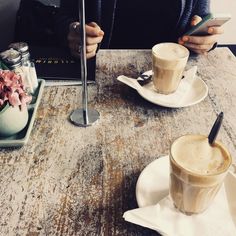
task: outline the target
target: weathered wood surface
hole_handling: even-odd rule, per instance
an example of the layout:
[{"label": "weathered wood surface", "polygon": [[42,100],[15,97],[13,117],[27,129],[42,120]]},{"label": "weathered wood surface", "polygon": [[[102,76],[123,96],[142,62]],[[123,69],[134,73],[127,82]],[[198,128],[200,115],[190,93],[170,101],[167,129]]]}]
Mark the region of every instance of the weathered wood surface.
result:
[{"label": "weathered wood surface", "polygon": [[122,217],[124,211],[137,207],[135,196],[135,187],[138,176],[145,166],[160,156],[168,154],[170,143],[178,136],[188,133],[198,133],[207,134],[215,119],[218,112],[224,111],[225,115],[223,126],[218,137],[223,141],[235,158],[236,154],[236,59],[227,48],[219,48],[208,55],[190,59],[188,66],[197,65],[199,76],[209,85],[209,96],[202,102],[194,106],[181,109],[170,109],[157,106],[146,101],[142,98],[132,89],[117,81],[116,77],[121,74],[136,77],[139,72],[149,70],[151,66],[151,51],[99,51],[97,65],[97,85],[89,85],[89,107],[94,107],[100,112],[101,118],[97,124],[88,128],[77,127],[70,123],[68,119],[69,114],[76,108],[81,106],[81,87],[47,87],[44,92],[31,135],[29,143],[20,149],[0,149],[0,187],[1,191],[0,202],[0,235],[104,235],[108,236],[117,235],[157,235],[156,232],[125,222]]}]

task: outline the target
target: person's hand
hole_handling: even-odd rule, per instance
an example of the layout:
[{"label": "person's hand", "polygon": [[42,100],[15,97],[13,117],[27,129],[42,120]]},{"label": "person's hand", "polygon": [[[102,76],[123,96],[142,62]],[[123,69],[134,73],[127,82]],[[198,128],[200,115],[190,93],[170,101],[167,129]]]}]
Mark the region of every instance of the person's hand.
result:
[{"label": "person's hand", "polygon": [[[208,30],[209,35],[203,36],[191,36],[185,35],[178,39],[179,44],[181,44],[185,46],[192,51],[198,54],[207,54],[213,47],[217,43],[218,37],[221,34],[223,34],[223,28],[218,26],[213,26],[215,27],[209,27]],[[191,25],[194,26],[202,20],[202,18],[196,15],[196,16],[193,17],[191,21]]]},{"label": "person's hand", "polygon": [[[102,39],[103,39],[104,33],[101,29],[95,22],[91,22],[91,23],[85,25],[86,37],[86,55],[87,59],[94,57],[96,55],[96,51],[99,43],[101,43]],[[78,58],[80,57],[80,45],[81,47],[80,40],[80,26],[79,22],[74,22],[70,24],[69,28],[69,32],[67,37],[68,41],[68,45],[72,55]]]}]

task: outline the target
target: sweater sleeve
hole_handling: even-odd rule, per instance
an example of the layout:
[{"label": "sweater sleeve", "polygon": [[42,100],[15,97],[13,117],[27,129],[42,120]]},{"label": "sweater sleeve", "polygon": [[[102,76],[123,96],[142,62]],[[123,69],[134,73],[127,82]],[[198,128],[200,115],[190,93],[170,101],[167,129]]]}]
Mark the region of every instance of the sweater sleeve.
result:
[{"label": "sweater sleeve", "polygon": [[210,13],[210,0],[197,0],[194,7],[192,14],[192,16],[197,15],[201,17],[203,17]]},{"label": "sweater sleeve", "polygon": [[[55,30],[58,37],[59,42],[66,47],[67,43],[67,36],[69,32],[69,26],[72,22],[79,21],[79,0],[61,0],[61,2],[59,10],[56,16],[55,17]],[[97,5],[99,1],[97,0],[85,0],[85,11],[86,23],[93,21],[98,22],[98,16],[97,9],[98,5]]]},{"label": "sweater sleeve", "polygon": [[78,15],[78,1],[74,0],[61,0],[61,2],[59,10],[55,17],[55,29],[58,39],[59,43],[65,46],[67,45],[67,36],[69,31],[69,27],[70,23],[75,22],[73,21],[78,21],[79,16]]}]

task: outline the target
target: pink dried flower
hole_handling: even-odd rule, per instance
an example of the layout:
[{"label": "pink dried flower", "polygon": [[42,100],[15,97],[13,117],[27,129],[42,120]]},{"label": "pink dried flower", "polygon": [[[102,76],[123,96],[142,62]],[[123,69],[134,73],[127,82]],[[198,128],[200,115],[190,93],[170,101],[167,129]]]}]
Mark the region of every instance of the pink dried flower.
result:
[{"label": "pink dried flower", "polygon": [[12,106],[19,106],[23,107],[27,105],[26,104],[31,102],[32,98],[25,90],[25,85],[24,87],[23,81],[20,75],[18,75],[11,71],[7,70],[0,70],[0,110],[4,107],[6,103],[8,103]]}]

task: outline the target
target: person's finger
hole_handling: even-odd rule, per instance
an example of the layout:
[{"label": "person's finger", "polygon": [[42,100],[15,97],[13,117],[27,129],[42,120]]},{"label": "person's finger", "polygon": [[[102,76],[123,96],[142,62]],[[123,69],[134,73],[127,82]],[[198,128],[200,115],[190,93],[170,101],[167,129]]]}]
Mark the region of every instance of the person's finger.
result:
[{"label": "person's finger", "polygon": [[88,24],[88,25],[93,27],[96,28],[100,29],[101,30],[100,26],[95,22],[91,22],[89,23]]},{"label": "person's finger", "polygon": [[202,19],[200,16],[196,15],[194,15],[191,20],[191,24],[190,22],[191,26],[194,26],[199,23]]},{"label": "person's finger", "polygon": [[187,43],[202,44],[215,44],[213,43],[217,42],[217,37],[218,37],[217,35],[201,36],[186,36],[186,35],[181,38],[181,40],[185,43],[183,44]]},{"label": "person's finger", "polygon": [[[94,51],[90,53],[88,53],[86,54],[86,58],[89,59],[95,56],[96,54],[96,52]],[[80,59],[80,53],[72,51],[71,50],[71,55],[76,58]]]},{"label": "person's finger", "polygon": [[184,42],[181,37],[179,38],[178,39],[178,43],[182,45],[184,45]]},{"label": "person's finger", "polygon": [[[90,22],[90,23],[85,25],[85,30],[87,35],[90,36],[103,36],[104,34],[104,33],[98,25],[94,22]],[[72,22],[69,26],[69,32],[78,34],[79,32],[80,34],[80,23],[78,22]]]},{"label": "person's finger", "polygon": [[86,44],[89,45],[97,44],[101,43],[101,42],[103,38],[103,36],[99,36],[101,37],[87,37],[86,40]]},{"label": "person's finger", "polygon": [[73,45],[69,46],[69,48],[71,52],[71,53],[76,54],[80,54],[81,50],[81,47],[78,45]]},{"label": "person's finger", "polygon": [[93,44],[95,45],[90,45],[86,46],[86,53],[90,53],[94,51],[96,52],[98,45],[99,44]]},{"label": "person's finger", "polygon": [[88,23],[88,25],[96,28],[100,30],[98,37],[99,36],[103,36],[104,35],[104,31],[102,30],[101,29],[99,25],[95,22],[92,22]]},{"label": "person's finger", "polygon": [[75,44],[74,46],[74,50],[79,53],[80,53],[81,49],[81,48],[80,44]]},{"label": "person's finger", "polygon": [[[80,51],[77,51],[73,49],[71,49],[70,52],[72,56],[76,58],[80,58]],[[94,57],[96,54],[96,50],[93,50],[93,51],[86,53],[86,58],[88,59]]]},{"label": "person's finger", "polygon": [[79,33],[79,29],[80,23],[78,22],[72,22],[69,26],[69,32]]},{"label": "person's finger", "polygon": [[192,51],[197,54],[203,55],[207,55],[208,53],[208,52],[204,50],[190,49]]},{"label": "person's finger", "polygon": [[202,55],[206,55],[209,53],[207,51],[203,50],[192,49],[192,51],[198,54]]},{"label": "person's finger", "polygon": [[74,35],[69,34],[67,38],[68,42],[68,47],[72,50],[78,51],[80,48],[80,41],[79,37],[75,37]]},{"label": "person's finger", "polygon": [[213,44],[202,44],[198,45],[198,44],[187,43],[183,46],[185,46],[190,49],[193,50],[208,51],[212,48]]},{"label": "person's finger", "polygon": [[[197,45],[193,45],[189,44],[187,45],[183,45],[191,51],[198,54],[202,54],[206,55],[207,54],[209,50],[205,49],[200,49],[195,46]],[[207,46],[206,48],[208,48]]]},{"label": "person's finger", "polygon": [[80,52],[74,50],[70,50],[71,55],[76,58],[80,58]]},{"label": "person's finger", "polygon": [[96,51],[92,51],[94,52],[87,53],[86,56],[87,59],[94,57],[96,55]]},{"label": "person's finger", "polygon": [[69,42],[69,44],[77,43],[78,45],[80,41],[80,37],[79,39],[78,34],[77,36],[73,34],[71,34],[69,33],[67,37],[67,41]]},{"label": "person's finger", "polygon": [[99,26],[93,27],[95,26],[87,25],[85,27],[86,33],[88,36],[95,37],[103,36],[104,34],[104,33],[100,28]]},{"label": "person's finger", "polygon": [[208,33],[211,34],[223,34],[224,32],[224,31],[223,27],[218,27],[220,26],[216,27],[218,26],[214,27],[209,27],[208,29]]}]

